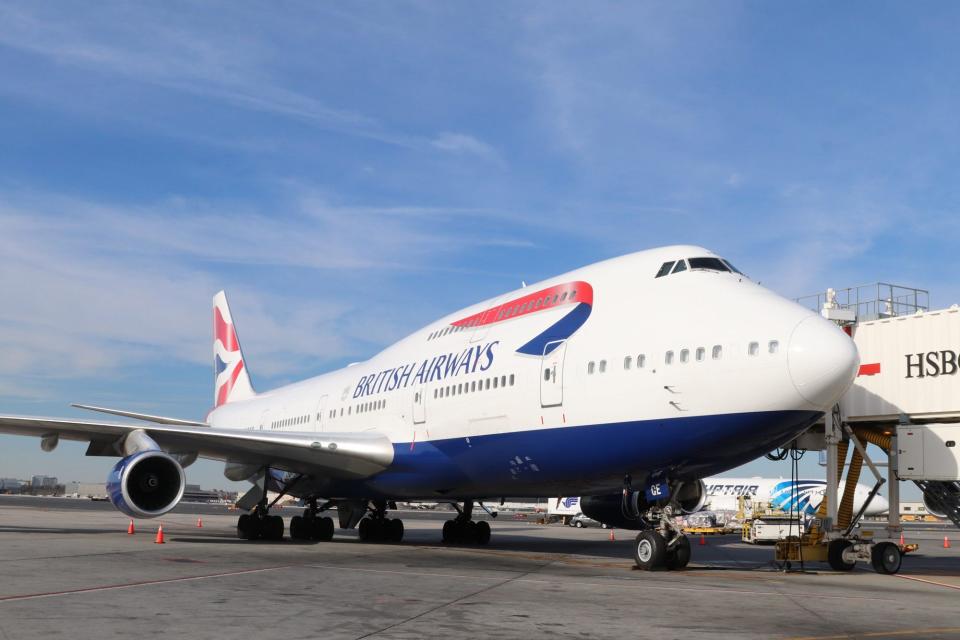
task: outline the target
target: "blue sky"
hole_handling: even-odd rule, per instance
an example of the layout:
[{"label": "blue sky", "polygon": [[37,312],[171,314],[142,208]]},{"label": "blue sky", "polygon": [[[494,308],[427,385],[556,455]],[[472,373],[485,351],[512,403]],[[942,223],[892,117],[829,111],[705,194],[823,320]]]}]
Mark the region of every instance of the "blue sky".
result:
[{"label": "blue sky", "polygon": [[[0,7],[0,397],[3,412],[75,416],[67,402],[89,402],[185,417],[202,417],[211,404],[209,298],[222,287],[228,291],[255,385],[265,389],[361,359],[441,314],[528,282],[621,253],[680,241],[710,246],[771,288],[790,297],[879,280],[929,288],[934,307],[960,302],[957,268],[960,111],[958,7],[952,3],[518,3],[470,6],[462,3],[58,3],[4,2]],[[100,480],[110,462],[84,458],[77,444],[42,455],[35,440],[1,437],[0,477],[50,473],[65,479]],[[197,463],[187,475],[206,486],[227,486],[216,463]],[[789,474],[787,464],[756,463],[748,472]]]}]

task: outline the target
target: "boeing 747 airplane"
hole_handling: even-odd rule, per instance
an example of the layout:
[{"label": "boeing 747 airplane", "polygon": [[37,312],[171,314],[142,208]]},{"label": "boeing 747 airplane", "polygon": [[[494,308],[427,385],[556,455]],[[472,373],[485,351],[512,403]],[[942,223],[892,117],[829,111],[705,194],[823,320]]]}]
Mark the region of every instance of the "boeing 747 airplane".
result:
[{"label": "boeing 747 airplane", "polygon": [[126,418],[126,423],[0,415],[0,432],[38,437],[47,452],[62,439],[88,441],[87,455],[121,458],[107,476],[112,504],[131,517],[157,517],[175,508],[185,489],[184,468],[200,457],[225,461],[225,477],[255,484],[241,500],[237,534],[246,539],[283,537],[285,522],[271,513],[267,490],[304,498],[307,508],[288,523],[292,539],[330,540],[335,523],[322,512],[335,507],[340,528],[358,528],[361,541],[402,540],[403,523],[387,516],[395,500],[453,502],[460,514],[443,525],[442,541],[486,545],[491,535],[489,524],[471,518],[475,504],[505,496],[586,495],[606,521],[626,518],[640,525],[633,552],[637,567],[650,570],[683,568],[690,559],[690,544],[674,524],[674,514],[699,510],[708,496],[702,478],[734,468],[790,441],[830,409],[853,381],[860,360],[852,340],[832,323],[753,282],[720,256],[698,246],[669,246],[610,259],[478,303],[429,324],[366,361],[271,391],[255,393],[225,293],[213,296],[214,407],[203,420],[192,421],[99,407],[78,406]]}]

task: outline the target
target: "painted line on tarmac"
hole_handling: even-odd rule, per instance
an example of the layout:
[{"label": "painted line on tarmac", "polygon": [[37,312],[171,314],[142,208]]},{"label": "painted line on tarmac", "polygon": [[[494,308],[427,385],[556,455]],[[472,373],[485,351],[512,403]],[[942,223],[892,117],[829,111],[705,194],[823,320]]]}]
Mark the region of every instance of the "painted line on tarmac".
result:
[{"label": "painted line on tarmac", "polygon": [[50,592],[0,596],[0,604],[8,602],[59,597],[73,595],[158,585],[211,579],[241,575],[269,572],[302,566],[303,565],[283,565],[271,567],[242,570],[155,580],[142,581]]},{"label": "painted line on tarmac", "polygon": [[[739,589],[732,589],[724,587],[683,587],[649,583],[621,578],[613,578],[600,582],[592,582],[572,581],[558,577],[558,580],[541,580],[530,578],[517,578],[513,582],[556,586],[559,580],[562,585],[598,587],[630,587],[662,591],[673,591],[699,593],[707,592],[718,592],[726,594],[769,596],[794,598],[801,597],[834,600],[848,600],[878,602],[899,602],[894,599],[887,599],[863,596],[832,595],[804,592],[793,593]],[[462,574],[362,568],[338,565],[323,565],[311,563],[299,566],[308,568],[406,576],[499,581],[499,577]]]},{"label": "painted line on tarmac", "polygon": [[900,574],[894,574],[895,577],[943,587],[956,590],[960,590],[960,586],[936,581],[918,577]]},{"label": "painted line on tarmac", "polygon": [[923,637],[923,634],[932,634],[955,633],[960,632],[960,627],[953,627],[949,628],[916,628],[891,631],[859,632],[854,632],[846,634],[822,636],[804,636],[787,638],[787,640],[849,640],[852,638],[879,638],[903,636]]}]

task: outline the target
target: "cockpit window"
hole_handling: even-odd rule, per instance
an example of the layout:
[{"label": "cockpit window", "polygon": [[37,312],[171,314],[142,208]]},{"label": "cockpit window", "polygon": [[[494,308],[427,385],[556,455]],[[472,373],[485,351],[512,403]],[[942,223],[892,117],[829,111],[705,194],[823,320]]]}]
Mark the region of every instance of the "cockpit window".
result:
[{"label": "cockpit window", "polygon": [[746,275],[743,272],[738,269],[728,260],[724,259],[723,262],[734,272],[741,275]]},{"label": "cockpit window", "polygon": [[671,273],[678,273],[686,270],[687,268],[685,260],[679,260]]},{"label": "cockpit window", "polygon": [[655,277],[657,278],[662,277],[670,273],[671,269],[675,263],[674,261],[670,261],[664,263],[659,270]]},{"label": "cockpit window", "polygon": [[698,258],[693,258],[689,259],[690,267],[692,269],[702,269],[728,272],[731,270],[721,259],[712,257],[702,257]]}]

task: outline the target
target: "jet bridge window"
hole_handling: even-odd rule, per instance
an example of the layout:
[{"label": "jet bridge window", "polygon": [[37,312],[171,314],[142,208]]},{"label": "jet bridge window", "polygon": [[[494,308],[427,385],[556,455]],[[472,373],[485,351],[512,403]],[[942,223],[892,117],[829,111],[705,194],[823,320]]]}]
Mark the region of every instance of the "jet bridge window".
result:
[{"label": "jet bridge window", "polygon": [[729,272],[730,269],[721,259],[712,257],[702,257],[698,258],[689,258],[690,269],[715,270],[713,271]]},{"label": "jet bridge window", "polygon": [[675,261],[664,262],[660,268],[655,277],[658,278],[662,277],[670,273],[671,270],[675,263]]}]

